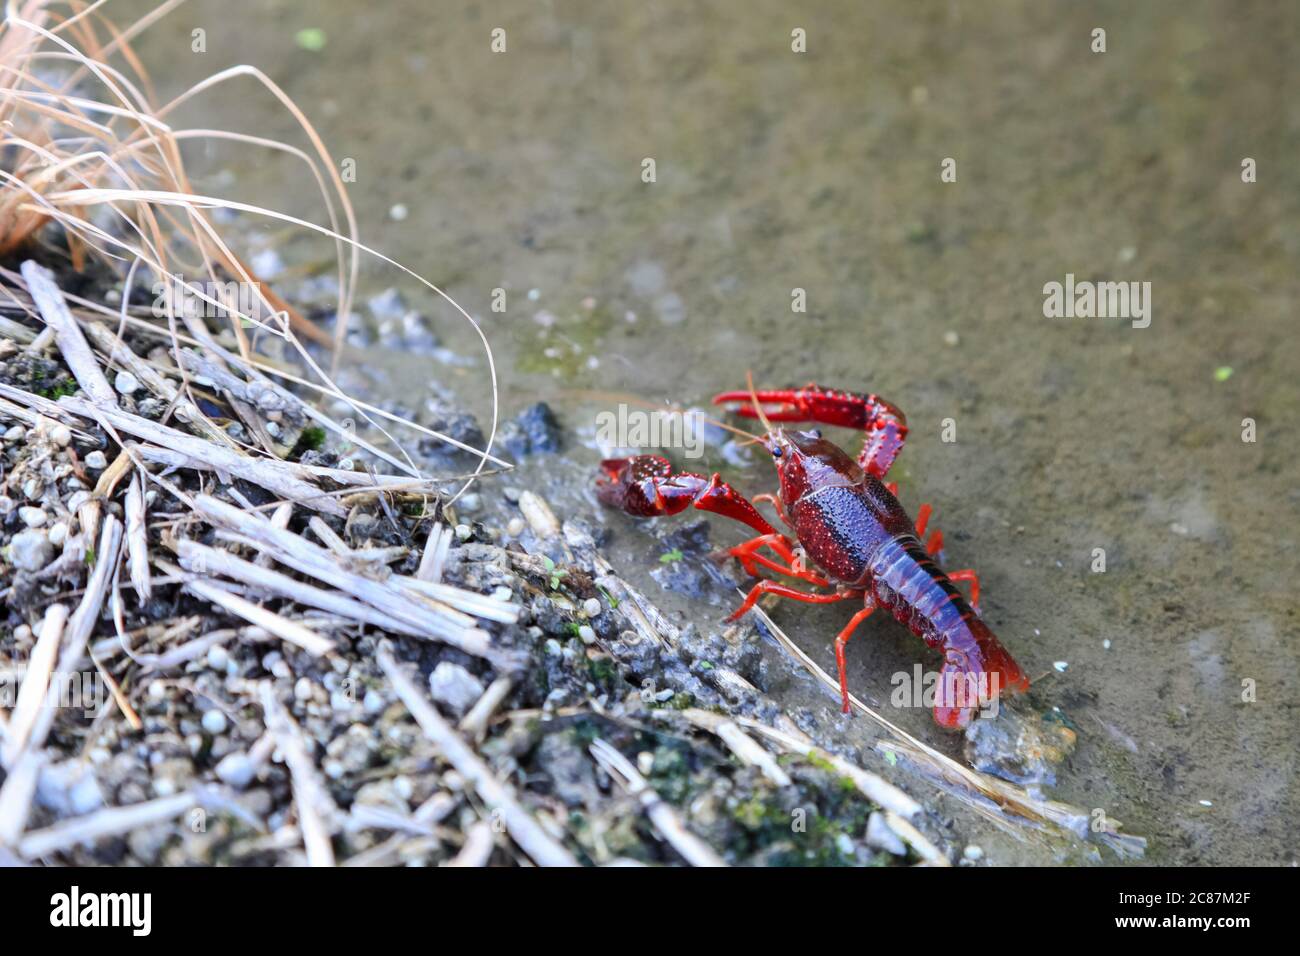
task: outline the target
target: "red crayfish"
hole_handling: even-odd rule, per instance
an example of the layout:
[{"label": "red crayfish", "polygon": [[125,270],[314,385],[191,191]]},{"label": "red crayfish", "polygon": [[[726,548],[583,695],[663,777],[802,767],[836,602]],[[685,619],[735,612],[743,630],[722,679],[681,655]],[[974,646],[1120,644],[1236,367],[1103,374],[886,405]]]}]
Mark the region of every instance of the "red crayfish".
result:
[{"label": "red crayfish", "polygon": [[[939,530],[922,545],[932,506],[923,503],[914,524],[896,498],[896,487],[882,481],[908,435],[905,417],[894,405],[875,395],[825,389],[814,384],[798,389],[756,391],[719,393],[713,403],[742,403],[734,410],[743,417],[762,419],[767,434],[753,437],[771,454],[779,476],[779,493],[753,497],[771,503],[797,542],[776,530],[749,501],[718,477],[675,471],[661,456],[645,455],[604,460],[596,491],[602,503],[642,517],[676,514],[691,506],[742,521],[759,535],[728,550],[751,576],[759,577],[758,566],[827,591],[808,591],[762,577],[728,620],[739,619],[766,593],[813,604],[857,599],[863,604],[835,639],[835,649],[844,713],[850,713],[844,649],[854,630],[877,608],[885,608],[929,646],[941,650],[945,660],[935,688],[934,717],[945,728],[965,728],[974,710],[994,700],[1001,691],[1024,691],[1029,683],[1023,671],[978,615],[979,585],[973,570],[944,573],[933,559],[943,546]],[[864,430],[868,436],[856,461],[816,430],[798,431],[772,427],[772,422],[815,422]],[[968,581],[973,595],[969,603],[953,581]],[[776,558],[760,553],[766,547]]]}]

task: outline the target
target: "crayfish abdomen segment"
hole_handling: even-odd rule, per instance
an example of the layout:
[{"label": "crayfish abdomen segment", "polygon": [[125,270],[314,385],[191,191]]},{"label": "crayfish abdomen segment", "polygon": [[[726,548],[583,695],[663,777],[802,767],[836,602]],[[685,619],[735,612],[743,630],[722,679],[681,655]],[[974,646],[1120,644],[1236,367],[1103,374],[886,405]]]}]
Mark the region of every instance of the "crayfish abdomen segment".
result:
[{"label": "crayfish abdomen segment", "polygon": [[870,592],[878,606],[888,608],[897,620],[932,647],[941,650],[945,657],[933,712],[937,723],[948,728],[966,727],[975,710],[1007,691],[1025,691],[1030,683],[1014,659],[966,601],[965,597],[934,562],[914,535],[908,534],[888,539],[873,556],[869,572]]}]

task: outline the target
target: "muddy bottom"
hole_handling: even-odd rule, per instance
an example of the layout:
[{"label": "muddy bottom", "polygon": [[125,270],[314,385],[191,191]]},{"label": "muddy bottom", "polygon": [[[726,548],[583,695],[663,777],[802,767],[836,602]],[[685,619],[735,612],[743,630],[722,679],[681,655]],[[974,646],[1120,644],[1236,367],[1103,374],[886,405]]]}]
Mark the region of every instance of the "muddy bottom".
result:
[{"label": "muddy bottom", "polygon": [[[562,512],[601,514],[621,573],[688,619],[720,619],[728,608],[718,591],[663,592],[655,578],[681,521],[652,526],[600,511],[591,494],[597,417],[621,399],[585,400],[575,390],[601,390],[691,405],[742,385],[748,368],[760,385],[822,384],[883,393],[906,411],[912,434],[892,473],[908,510],[933,501],[949,567],[979,570],[985,618],[1034,679],[1033,707],[1057,713],[1079,737],[1052,795],[1117,819],[1149,840],[1147,861],[1174,864],[1295,864],[1300,634],[1294,597],[1300,500],[1293,462],[1300,398],[1294,343],[1300,176],[1294,163],[1297,10],[1225,3],[1104,4],[1090,9],[1012,2],[990,12],[935,2],[903,6],[744,4],[745,16],[674,1],[594,8],[574,3],[384,3],[359,18],[353,5],[288,3],[231,20],[200,0],[155,29],[141,48],[164,97],[233,62],[258,63],[316,119],[335,157],[355,158],[361,237],[438,283],[482,320],[494,348],[505,415],[545,398],[564,425],[565,450],[530,458],[504,482],[542,490]],[[935,659],[916,639],[879,614],[861,628],[848,654],[853,691],[909,732],[958,756],[961,742],[938,731],[926,709],[891,706],[891,676]],[[197,186],[321,219],[308,178],[284,163],[222,145],[192,158]],[[377,393],[410,397],[436,379],[486,417],[485,364],[454,365],[430,353],[372,347],[354,356]],[[835,699],[770,645],[769,691],[792,710],[806,709],[872,757],[873,725],[839,716]],[[1147,282],[1142,315],[1045,317],[1045,284]],[[207,97],[189,123],[291,137],[292,128],[268,97]],[[774,619],[828,671],[842,608],[774,607]],[[1054,850],[1012,840],[960,806],[940,804],[993,863],[1053,863]],[[772,466],[707,449],[692,470],[721,470],[748,494],[774,489]],[[474,356],[474,344],[454,312],[402,286],[452,354]],[[332,250],[269,231],[253,237],[299,263],[322,262]],[[195,24],[208,27],[208,55],[175,59]],[[293,48],[295,32],[320,27],[329,40],[318,52]],[[367,265],[364,288],[373,295],[400,277]],[[713,545],[738,542],[741,529],[717,521]],[[491,54],[489,32],[507,29],[507,53]],[[807,53],[790,51],[793,28],[807,31]],[[1106,53],[1091,50],[1096,26],[1108,28]],[[1257,182],[1242,182],[1244,158],[1257,164]]]}]

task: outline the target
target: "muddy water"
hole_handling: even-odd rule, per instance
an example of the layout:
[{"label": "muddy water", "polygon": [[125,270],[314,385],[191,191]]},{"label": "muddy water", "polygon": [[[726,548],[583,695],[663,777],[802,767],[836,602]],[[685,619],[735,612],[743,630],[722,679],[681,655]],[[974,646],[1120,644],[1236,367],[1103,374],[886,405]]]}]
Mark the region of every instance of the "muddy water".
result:
[{"label": "muddy water", "polygon": [[[1151,862],[1294,864],[1300,635],[1295,596],[1300,498],[1294,461],[1300,389],[1294,339],[1300,211],[1297,9],[1236,3],[998,4],[995,13],[964,4],[635,3],[275,3],[234,16],[216,0],[183,7],[140,47],[164,95],[237,61],[260,65],[314,117],[335,156],[355,158],[361,236],[435,281],[484,320],[498,359],[507,414],[540,395],[558,410],[570,433],[567,453],[527,465],[517,483],[538,483],[564,510],[595,510],[585,485],[597,455],[583,444],[601,407],[565,392],[577,386],[695,404],[745,378],[778,386],[810,380],[884,393],[906,409],[913,433],[894,471],[907,507],[934,501],[950,565],[980,570],[986,617],[1037,681],[1036,704],[1060,709],[1079,731],[1080,745],[1054,793],[1085,808],[1100,808],[1151,840]],[[308,178],[286,162],[225,145],[191,155],[199,184],[320,219]],[[1121,318],[1044,318],[1043,285],[1075,279],[1150,282],[1150,327]],[[928,656],[891,620],[869,620],[851,647],[850,681],[865,699],[888,704],[889,676]],[[189,123],[290,137],[293,128],[271,100],[243,80],[229,97],[209,96]],[[415,358],[372,351],[358,358],[379,384],[407,394],[438,376],[483,409],[482,367],[454,372]],[[785,606],[776,619],[828,669],[842,610]],[[605,515],[624,571],[649,587],[663,545],[631,522]],[[997,861],[1053,862],[1053,853],[1013,842],[952,805],[958,831]],[[773,668],[775,691],[835,723],[835,700],[789,669]],[[403,285],[453,347],[473,350],[455,317]],[[771,487],[769,464],[737,467],[708,459],[751,493]],[[888,711],[905,728],[956,753],[923,710]],[[862,719],[837,725],[846,743],[869,742],[872,729]],[[328,43],[316,53],[294,45],[301,28],[322,28]],[[399,278],[370,265],[364,281],[372,294]],[[192,28],[207,29],[207,54],[189,53]],[[506,29],[507,53],[489,51],[492,28]],[[807,54],[790,52],[793,28],[807,30]],[[1258,182],[1242,183],[1242,158],[1257,161]],[[1105,54],[1089,50],[1096,26],[1107,29]],[[505,289],[507,312],[491,313],[492,289]],[[956,159],[956,183],[941,182],[941,162]],[[791,311],[794,288],[806,290],[807,312]],[[1256,421],[1257,442],[1242,442],[1243,418]],[[288,243],[286,257],[328,256]],[[644,159],[655,159],[655,183],[642,181]]]}]

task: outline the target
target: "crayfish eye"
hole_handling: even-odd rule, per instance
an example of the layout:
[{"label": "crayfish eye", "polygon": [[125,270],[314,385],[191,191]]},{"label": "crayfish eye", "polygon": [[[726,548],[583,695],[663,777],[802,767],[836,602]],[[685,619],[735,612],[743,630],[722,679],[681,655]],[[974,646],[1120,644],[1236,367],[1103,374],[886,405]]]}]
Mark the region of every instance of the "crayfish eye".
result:
[{"label": "crayfish eye", "polygon": [[782,448],[778,445],[772,447],[771,453],[773,457],[779,459],[782,455]]}]

